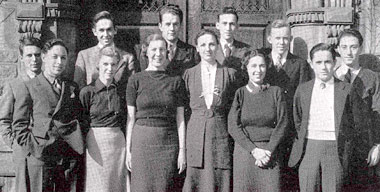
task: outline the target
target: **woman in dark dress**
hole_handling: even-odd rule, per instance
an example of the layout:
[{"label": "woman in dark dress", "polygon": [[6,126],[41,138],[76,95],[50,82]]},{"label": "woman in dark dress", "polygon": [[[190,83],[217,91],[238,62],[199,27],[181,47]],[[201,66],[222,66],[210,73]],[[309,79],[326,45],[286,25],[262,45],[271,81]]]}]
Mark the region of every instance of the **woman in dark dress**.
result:
[{"label": "woman in dark dress", "polygon": [[182,79],[178,76],[171,77],[166,73],[165,68],[168,62],[167,57],[167,44],[163,37],[154,33],[148,37],[146,43],[142,46],[149,62],[146,70],[135,74],[130,77],[127,87],[127,105],[128,111],[127,134],[127,157],[126,161],[127,167],[131,172],[131,191],[135,192],[140,191],[144,192],[149,191],[155,191],[159,192],[181,190],[182,186],[176,186],[175,178],[186,168],[185,139],[184,106],[185,91]]},{"label": "woman in dark dress", "polygon": [[227,126],[227,116],[233,97],[236,86],[235,70],[219,65],[215,58],[218,47],[218,43],[216,35],[212,31],[206,30],[202,30],[196,37],[196,47],[202,61],[196,66],[185,71],[184,76],[186,87],[190,100],[191,116],[187,126],[187,136],[186,140],[188,168],[187,168],[184,191],[202,191],[231,191],[232,163],[232,138],[229,136]]},{"label": "woman in dark dress", "polygon": [[243,61],[243,65],[246,69],[249,77],[249,81],[247,85],[237,90],[235,96],[228,118],[228,129],[235,142],[233,162],[234,166],[233,174],[234,192],[247,191],[261,191],[265,192],[269,191],[274,192],[280,190],[280,172],[276,155],[277,149],[283,137],[288,121],[285,101],[280,88],[276,86],[271,86],[264,84],[263,80],[265,76],[268,63],[265,56],[256,50],[254,50],[247,55]]},{"label": "woman in dark dress", "polygon": [[118,85],[114,82],[114,74],[116,73],[120,56],[114,48],[106,47],[100,50],[100,58],[97,68],[99,72],[99,78],[95,81],[83,88],[80,93],[80,98],[81,102],[84,107],[84,115],[86,122],[89,122],[90,127],[86,136],[86,179],[85,192],[95,192],[99,191],[108,192],[118,191],[121,192],[126,191],[125,148],[125,138],[122,129],[124,129],[125,123],[122,116],[125,114],[125,102],[122,98],[125,91],[119,89]]}]

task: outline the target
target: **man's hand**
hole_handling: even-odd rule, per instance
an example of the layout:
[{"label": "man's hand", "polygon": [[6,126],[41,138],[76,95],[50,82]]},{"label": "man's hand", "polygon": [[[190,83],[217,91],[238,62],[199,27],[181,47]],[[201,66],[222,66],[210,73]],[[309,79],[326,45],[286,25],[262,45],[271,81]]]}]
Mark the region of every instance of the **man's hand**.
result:
[{"label": "man's hand", "polygon": [[368,155],[367,162],[369,167],[375,166],[379,161],[380,157],[378,156],[380,155],[379,151],[380,145],[378,144],[374,146],[373,146],[370,151]]}]

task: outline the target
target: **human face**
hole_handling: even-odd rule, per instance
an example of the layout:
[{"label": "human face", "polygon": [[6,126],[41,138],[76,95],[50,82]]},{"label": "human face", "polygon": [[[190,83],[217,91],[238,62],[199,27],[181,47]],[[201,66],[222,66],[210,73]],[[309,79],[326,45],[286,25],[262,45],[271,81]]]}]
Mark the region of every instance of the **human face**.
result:
[{"label": "human face", "polygon": [[272,46],[272,51],[276,53],[281,55],[288,51],[289,50],[289,46],[292,39],[292,37],[290,31],[288,27],[283,27],[279,28],[272,28],[271,33],[268,37],[268,41]]},{"label": "human face", "polygon": [[166,42],[162,40],[155,40],[150,42],[147,51],[147,55],[149,63],[149,67],[155,68],[160,70],[165,69],[166,65],[167,51]]},{"label": "human face", "polygon": [[356,37],[352,36],[343,36],[345,37],[341,38],[338,48],[338,51],[341,56],[343,63],[344,63],[349,67],[358,67],[359,65],[359,54],[361,53],[362,47],[361,45],[360,47],[359,41]]},{"label": "human face", "polygon": [[266,64],[264,58],[260,56],[255,56],[251,58],[250,58],[249,62],[246,67],[247,67],[247,71],[249,76],[249,80],[252,82],[257,84],[260,85],[262,84],[266,73]]},{"label": "human face", "polygon": [[104,55],[100,58],[98,66],[99,68],[99,78],[101,79],[108,80],[112,80],[117,69],[118,63],[117,58]]},{"label": "human face", "polygon": [[236,16],[233,14],[223,14],[219,16],[219,20],[216,24],[216,28],[219,30],[221,38],[229,42],[233,40],[236,29],[238,29],[238,25]]},{"label": "human face", "polygon": [[112,21],[108,19],[101,19],[96,23],[95,28],[92,29],[93,33],[97,38],[98,42],[103,46],[111,45],[113,43],[114,35],[118,34],[117,33],[117,31],[114,26]]},{"label": "human face", "polygon": [[42,62],[41,57],[41,50],[39,47],[32,45],[28,46],[24,46],[22,55],[20,58],[20,60],[23,65],[26,72],[31,72],[37,74],[41,71]]},{"label": "human face", "polygon": [[200,36],[197,41],[197,45],[196,48],[200,55],[202,61],[206,61],[210,63],[214,63],[215,61],[215,55],[217,47],[217,41],[213,35],[209,34],[205,34],[201,36]]},{"label": "human face", "polygon": [[60,76],[64,71],[66,69],[67,61],[67,52],[65,48],[63,46],[59,45],[54,45],[47,53],[42,55],[42,61],[43,59],[45,69],[44,74],[46,74],[52,77],[56,78]]},{"label": "human face", "polygon": [[327,51],[323,50],[325,51],[318,51],[314,53],[314,56],[312,60],[312,65],[311,65],[315,73],[316,78],[317,78],[325,82],[331,79],[333,75],[334,71],[335,61],[332,56],[331,52]]},{"label": "human face", "polygon": [[159,22],[159,28],[162,33],[162,35],[165,39],[166,41],[173,42],[177,40],[179,36],[180,26],[181,25],[179,16],[170,13],[166,13],[162,15],[162,20],[160,24]]}]

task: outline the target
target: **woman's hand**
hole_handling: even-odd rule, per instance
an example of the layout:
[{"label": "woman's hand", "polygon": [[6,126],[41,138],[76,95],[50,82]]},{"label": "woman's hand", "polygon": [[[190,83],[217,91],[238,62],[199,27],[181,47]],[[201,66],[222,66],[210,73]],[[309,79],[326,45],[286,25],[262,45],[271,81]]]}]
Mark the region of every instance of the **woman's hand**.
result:
[{"label": "woman's hand", "polygon": [[177,162],[177,166],[179,170],[178,174],[179,172],[179,174],[183,172],[186,168],[186,150],[184,148],[180,148],[182,149],[179,149],[178,159]]},{"label": "woman's hand", "polygon": [[260,166],[258,167],[262,167],[266,165],[270,160],[271,156],[271,152],[267,150],[259,148],[256,147],[251,153],[252,155],[256,160],[255,165]]},{"label": "woman's hand", "polygon": [[125,161],[127,169],[131,172],[133,171],[131,171],[132,167],[131,158],[131,153],[132,152],[128,151],[126,153],[126,163]]}]

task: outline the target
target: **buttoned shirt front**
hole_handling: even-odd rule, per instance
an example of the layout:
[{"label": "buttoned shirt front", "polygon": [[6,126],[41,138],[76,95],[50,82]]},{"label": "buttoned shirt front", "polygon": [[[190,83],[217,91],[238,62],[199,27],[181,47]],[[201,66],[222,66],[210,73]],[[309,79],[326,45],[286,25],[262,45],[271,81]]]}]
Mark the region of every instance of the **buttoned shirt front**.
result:
[{"label": "buttoned shirt front", "polygon": [[217,64],[211,65],[202,63],[201,65],[202,77],[202,96],[204,97],[207,108],[210,109],[212,104],[215,86],[215,81],[217,66]]},{"label": "buttoned shirt front", "polygon": [[335,118],[334,107],[334,80],[332,77],[328,82],[323,82],[316,78],[313,89],[311,99],[309,115],[309,120],[307,138],[317,140],[336,140],[335,131]]},{"label": "buttoned shirt front", "polygon": [[279,56],[279,54],[275,53],[272,51],[271,53],[272,59],[274,64],[278,64],[276,63],[280,62],[281,64],[282,67],[285,63],[287,58],[288,52],[289,51],[284,52],[281,56],[280,54],[280,58],[281,58],[279,62],[278,60]]},{"label": "buttoned shirt front", "polygon": [[220,39],[220,44],[222,48],[224,56],[226,56],[226,50],[225,48],[227,45],[230,50],[230,54],[231,54],[234,48],[233,45],[233,41],[229,43],[224,39]]}]

